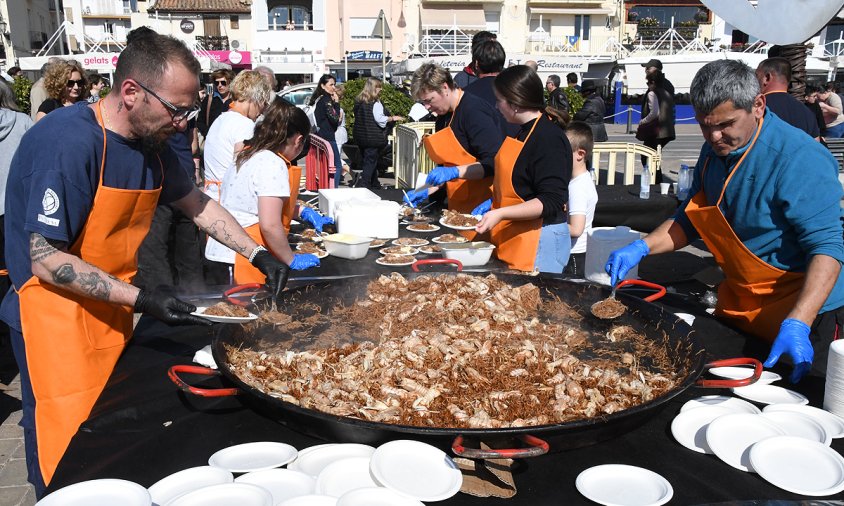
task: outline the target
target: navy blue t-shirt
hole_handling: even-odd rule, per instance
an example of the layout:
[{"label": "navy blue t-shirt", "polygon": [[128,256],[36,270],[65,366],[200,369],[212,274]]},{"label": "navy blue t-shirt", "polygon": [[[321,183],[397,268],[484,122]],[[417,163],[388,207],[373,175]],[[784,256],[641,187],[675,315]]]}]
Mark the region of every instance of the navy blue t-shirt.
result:
[{"label": "navy blue t-shirt", "polygon": [[[486,176],[492,176],[494,172],[494,159],[503,141],[505,136],[499,123],[502,119],[497,111],[480,97],[464,92],[455,113],[446,114],[437,118],[435,125],[436,132],[448,127],[450,120],[452,130],[457,140],[466,152],[474,156],[483,167]],[[451,122],[452,114],[455,118]]]},{"label": "navy blue t-shirt", "polygon": [[809,109],[802,103],[786,92],[773,92],[766,94],[766,104],[769,109],[786,122],[795,127],[805,132],[813,138],[821,136],[816,119]]},{"label": "navy blue t-shirt", "polygon": [[498,110],[496,103],[497,101],[494,90],[494,84],[495,76],[489,76],[478,79],[463,89],[466,94],[473,94],[481,98],[492,106],[498,115],[501,128],[505,136],[515,137],[519,132],[521,126],[513,124],[507,122]]},{"label": "navy blue t-shirt", "polygon": [[[8,178],[5,213],[5,251],[7,266],[13,287],[20,287],[32,276],[29,253],[29,238],[31,233],[37,233],[47,238],[74,244],[88,218],[99,181],[103,147],[102,131],[91,108],[84,106],[72,106],[56,110],[34,125],[24,136],[12,160]],[[161,186],[162,164],[164,177],[160,203],[172,202],[189,194],[193,187],[183,163],[193,164],[191,159],[176,155],[168,144],[158,155],[144,153],[139,142],[127,139],[108,130],[104,186],[125,189],[153,189]],[[0,319],[19,330],[18,298],[13,288],[6,297],[0,310]]]}]

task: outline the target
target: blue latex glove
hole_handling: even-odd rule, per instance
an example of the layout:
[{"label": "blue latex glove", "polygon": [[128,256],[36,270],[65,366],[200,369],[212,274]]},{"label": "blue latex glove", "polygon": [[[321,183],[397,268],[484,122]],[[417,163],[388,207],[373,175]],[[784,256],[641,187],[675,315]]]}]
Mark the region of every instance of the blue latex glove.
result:
[{"label": "blue latex glove", "polygon": [[437,186],[457,178],[459,174],[457,167],[449,166],[437,166],[426,176],[426,185],[433,186]]},{"label": "blue latex glove", "polygon": [[309,207],[305,207],[300,211],[300,216],[304,221],[308,223],[317,231],[321,233],[323,230],[323,226],[327,224],[333,224],[334,222],[333,218],[323,216]]},{"label": "blue latex glove", "polygon": [[611,286],[615,286],[619,280],[624,279],[630,269],[637,265],[650,251],[646,243],[640,239],[624,247],[614,251],[610,254],[605,265],[605,271],[611,276]]},{"label": "blue latex glove", "polygon": [[491,198],[486,200],[473,209],[471,215],[482,215],[486,213],[491,209],[492,202]]},{"label": "blue latex glove", "polygon": [[293,261],[289,264],[290,269],[295,270],[304,270],[313,267],[320,267],[320,260],[316,255],[312,254],[295,254]]},{"label": "blue latex glove", "polygon": [[429,194],[427,189],[423,189],[419,190],[415,190],[407,192],[407,194],[404,198],[405,203],[406,203],[412,207],[416,207],[427,198]]},{"label": "blue latex glove", "polygon": [[764,367],[769,368],[776,364],[780,357],[784,353],[792,358],[794,368],[790,378],[791,383],[798,383],[811,369],[814,354],[813,347],[809,339],[810,327],[803,322],[789,317],[783,321],[779,332],[772,346],[770,354],[764,363]]}]

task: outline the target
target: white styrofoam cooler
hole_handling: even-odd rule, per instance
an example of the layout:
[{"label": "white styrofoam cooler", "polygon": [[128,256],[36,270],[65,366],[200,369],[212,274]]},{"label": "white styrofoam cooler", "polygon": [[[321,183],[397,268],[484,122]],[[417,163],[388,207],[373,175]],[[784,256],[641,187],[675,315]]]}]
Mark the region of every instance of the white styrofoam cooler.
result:
[{"label": "white styrofoam cooler", "polygon": [[334,188],[332,189],[322,189],[318,190],[318,199],[319,209],[322,214],[336,219],[336,208],[338,203],[351,200],[381,200],[380,197],[367,188]]},{"label": "white styrofoam cooler", "polygon": [[335,211],[335,222],[339,233],[384,239],[390,239],[397,238],[399,233],[398,215],[401,205],[394,201],[353,200],[337,203]]}]

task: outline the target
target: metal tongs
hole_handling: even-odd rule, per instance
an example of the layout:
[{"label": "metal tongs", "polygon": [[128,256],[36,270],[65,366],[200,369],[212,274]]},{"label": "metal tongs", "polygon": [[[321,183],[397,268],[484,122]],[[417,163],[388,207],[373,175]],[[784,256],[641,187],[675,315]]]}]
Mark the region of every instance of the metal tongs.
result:
[{"label": "metal tongs", "polygon": [[[279,296],[287,282],[287,273],[284,274],[283,279],[279,280],[279,286],[278,293],[273,293],[268,285],[259,283],[249,283],[236,286],[227,290],[223,294],[223,299],[232,304],[247,307],[251,305],[256,306],[270,298],[271,302],[270,311],[277,312],[277,305]],[[249,297],[248,301],[242,298]]]}]

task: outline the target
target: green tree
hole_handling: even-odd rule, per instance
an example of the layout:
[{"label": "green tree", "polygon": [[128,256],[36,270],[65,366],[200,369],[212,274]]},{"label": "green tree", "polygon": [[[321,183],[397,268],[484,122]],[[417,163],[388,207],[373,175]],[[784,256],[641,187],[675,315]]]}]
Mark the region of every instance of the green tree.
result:
[{"label": "green tree", "polygon": [[[380,100],[391,115],[397,115],[406,117],[414,103],[414,101],[390,83],[384,83],[381,95]],[[361,78],[348,81],[344,84],[344,96],[340,103],[346,115],[346,127],[349,134],[350,142],[353,142],[353,136],[354,114],[353,112],[355,100],[362,90],[365,82],[367,78]]]},{"label": "green tree", "polygon": [[22,112],[29,114],[31,109],[30,94],[33,83],[29,79],[24,76],[17,76],[14,80],[12,87],[18,105]]}]

